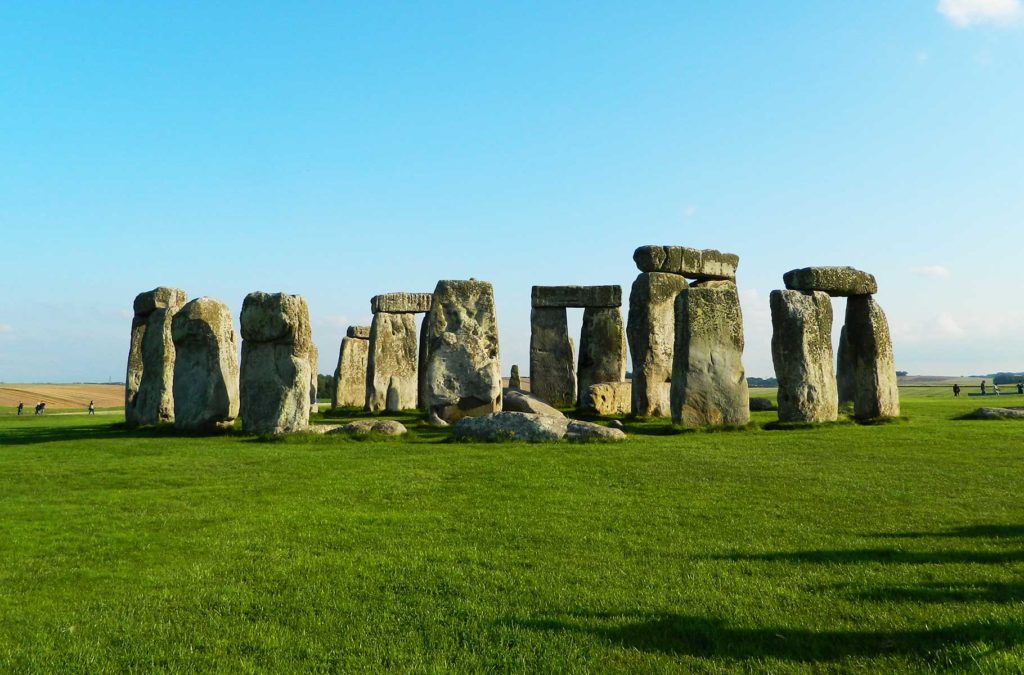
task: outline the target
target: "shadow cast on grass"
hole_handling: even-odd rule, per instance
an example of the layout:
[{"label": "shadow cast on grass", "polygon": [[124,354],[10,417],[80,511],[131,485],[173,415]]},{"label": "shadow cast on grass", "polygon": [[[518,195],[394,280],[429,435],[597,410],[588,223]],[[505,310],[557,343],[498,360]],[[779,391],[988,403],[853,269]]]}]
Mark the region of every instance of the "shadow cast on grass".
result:
[{"label": "shadow cast on grass", "polygon": [[886,587],[854,593],[858,599],[880,602],[899,601],[930,604],[983,602],[994,603],[1016,603],[1024,601],[1024,584],[1012,583],[986,582],[951,584],[931,582],[908,587]]},{"label": "shadow cast on grass", "polygon": [[1012,524],[988,524],[984,525],[974,525],[959,527],[948,530],[936,532],[877,533],[872,536],[879,538],[910,539],[937,538],[989,538],[993,539],[1006,538],[1024,538],[1024,525]]},{"label": "shadow cast on grass", "polygon": [[949,550],[929,551],[907,551],[883,548],[853,550],[813,550],[756,554],[737,554],[714,556],[716,560],[806,563],[829,564],[885,563],[904,564],[935,564],[958,563],[997,564],[1024,562],[1024,550],[1002,551]]}]

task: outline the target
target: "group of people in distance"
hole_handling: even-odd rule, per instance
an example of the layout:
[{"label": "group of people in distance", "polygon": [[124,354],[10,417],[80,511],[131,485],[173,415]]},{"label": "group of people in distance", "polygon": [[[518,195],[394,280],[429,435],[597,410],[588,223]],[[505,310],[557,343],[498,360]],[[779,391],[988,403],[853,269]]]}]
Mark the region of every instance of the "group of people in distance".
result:
[{"label": "group of people in distance", "polygon": [[[987,395],[987,380],[982,380],[979,387],[981,396]],[[997,383],[993,382],[991,387],[992,391],[992,395],[1001,395],[1001,392]],[[954,397],[959,397],[961,390],[960,384],[955,384],[952,386]],[[1024,382],[1019,382],[1016,384],[1017,394],[1024,395]]]},{"label": "group of people in distance", "polygon": [[[39,401],[35,407],[35,415],[41,415],[44,413],[46,405],[44,401]],[[94,401],[90,400],[88,407],[88,415],[95,415],[95,408]],[[20,416],[24,413],[24,402],[19,402],[17,409],[17,415]]]}]

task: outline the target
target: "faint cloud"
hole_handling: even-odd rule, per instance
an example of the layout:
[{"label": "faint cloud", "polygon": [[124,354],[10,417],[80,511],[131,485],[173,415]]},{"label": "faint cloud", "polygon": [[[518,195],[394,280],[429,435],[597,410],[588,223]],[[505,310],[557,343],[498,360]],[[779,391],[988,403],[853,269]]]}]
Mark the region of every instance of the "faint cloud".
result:
[{"label": "faint cloud", "polygon": [[936,317],[935,325],[941,335],[948,337],[958,337],[963,336],[966,332],[950,314],[943,312]]},{"label": "faint cloud", "polygon": [[697,212],[697,207],[690,205],[685,208],[684,213],[685,217],[689,218],[694,216]]},{"label": "faint cloud", "polygon": [[916,275],[929,278],[942,279],[949,278],[952,276],[952,272],[946,267],[939,265],[932,265],[913,268],[912,272]]},{"label": "faint cloud", "polygon": [[10,333],[13,331],[12,327],[8,324],[0,324],[0,334],[3,334]]},{"label": "faint cloud", "polygon": [[939,0],[936,9],[942,15],[953,25],[959,28],[966,28],[971,26],[984,24],[1000,26],[1007,26],[1019,22],[1024,16],[1024,4],[1019,0]]},{"label": "faint cloud", "polygon": [[915,59],[916,63],[920,64],[924,64],[928,62],[930,56],[928,52],[923,50],[919,50],[915,55]]}]

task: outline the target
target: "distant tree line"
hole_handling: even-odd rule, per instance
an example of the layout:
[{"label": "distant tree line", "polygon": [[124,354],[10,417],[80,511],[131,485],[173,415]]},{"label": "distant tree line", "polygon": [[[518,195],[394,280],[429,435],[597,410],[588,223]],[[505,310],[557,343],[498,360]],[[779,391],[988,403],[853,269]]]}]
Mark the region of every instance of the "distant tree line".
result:
[{"label": "distant tree line", "polygon": [[747,377],[748,386],[751,387],[765,388],[776,387],[778,386],[778,381],[775,377],[769,378]]},{"label": "distant tree line", "polygon": [[1024,373],[1018,372],[998,372],[985,375],[971,375],[970,378],[988,379],[997,384],[1016,384],[1017,382],[1024,381]]},{"label": "distant tree line", "polygon": [[317,374],[317,399],[330,399],[333,397],[334,387],[334,377],[330,375]]}]

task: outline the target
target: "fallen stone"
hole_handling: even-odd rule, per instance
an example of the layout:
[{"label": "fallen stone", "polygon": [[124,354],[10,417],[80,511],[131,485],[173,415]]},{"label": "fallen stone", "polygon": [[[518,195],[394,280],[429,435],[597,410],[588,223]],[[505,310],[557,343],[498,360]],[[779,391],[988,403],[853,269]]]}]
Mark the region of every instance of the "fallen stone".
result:
[{"label": "fallen stone", "polygon": [[[679,275],[656,272],[640,274],[632,285],[627,325],[627,335],[632,362],[632,413],[639,417],[666,417],[670,415],[670,394],[675,335],[675,301],[680,292],[688,286],[686,280]],[[531,383],[534,376],[531,363]]]},{"label": "fallen stone", "polygon": [[342,339],[337,366],[334,373],[334,389],[332,399],[332,408],[347,407],[361,407],[365,404],[366,396],[366,384],[369,349],[369,340],[355,337],[348,336]]},{"label": "fallen stone", "polygon": [[375,296],[371,300],[371,310],[373,314],[382,313],[424,313],[430,311],[432,304],[432,296],[428,293],[388,293]]},{"label": "fallen stone", "polygon": [[659,272],[679,275],[688,278],[702,280],[731,280],[735,278],[739,260],[738,256],[712,249],[699,249],[677,246],[662,246],[651,245],[638,247],[632,256],[640,272]]},{"label": "fallen stone", "polygon": [[624,427],[623,423],[619,420],[612,420],[609,422],[609,426],[616,429],[623,429]]},{"label": "fallen stone", "polygon": [[982,407],[965,416],[966,419],[981,419],[985,420],[992,419],[1011,419],[1024,418],[1024,409],[1018,408],[1004,408]]},{"label": "fallen stone", "polygon": [[846,296],[869,295],[877,293],[877,283],[874,276],[868,273],[857,270],[851,267],[808,267],[789,271],[784,274],[783,280],[787,289],[807,292],[820,291],[832,296]]},{"label": "fallen stone", "polygon": [[578,392],[577,400],[581,400],[591,385],[606,382],[621,382],[624,378],[626,370],[626,337],[620,308],[599,308],[589,307],[584,310],[577,372]]},{"label": "fallen stone", "polygon": [[771,411],[776,409],[776,407],[770,399],[761,397],[750,397],[749,407],[750,411]]},{"label": "fallen stone", "polygon": [[139,294],[134,301],[134,317],[132,323],[130,348],[127,365],[125,399],[125,420],[127,426],[133,427],[174,422],[173,384],[175,353],[172,335],[172,320],[177,311],[186,303],[187,295],[178,288],[159,287],[151,291]]},{"label": "fallen stone", "polygon": [[370,336],[370,326],[349,326],[347,330],[347,337],[356,339],[369,340]]},{"label": "fallen stone", "polygon": [[328,433],[339,433],[370,434],[372,433],[387,436],[396,436],[405,435],[408,431],[406,427],[398,421],[390,420],[363,419],[352,422]]},{"label": "fallen stone", "polygon": [[511,389],[519,390],[522,387],[521,382],[520,371],[518,365],[513,364],[511,368],[508,387]]},{"label": "fallen stone", "polygon": [[427,424],[435,427],[448,427],[449,423],[438,416],[436,412],[432,411],[428,411]]},{"label": "fallen stone", "polygon": [[506,389],[503,393],[503,411],[519,412],[535,414],[554,417],[565,418],[564,414],[560,411],[537,398],[519,390]]},{"label": "fallen stone", "polygon": [[566,407],[574,404],[576,397],[576,379],[573,344],[568,334],[566,310],[562,308],[533,308],[531,312],[530,379],[531,394],[551,405]]},{"label": "fallen stone", "polygon": [[619,429],[602,426],[598,424],[587,422],[574,420],[570,420],[564,440],[575,441],[600,440],[620,441],[626,439],[625,433]]},{"label": "fallen stone", "polygon": [[238,344],[229,309],[225,304],[211,298],[203,297],[188,302],[172,318],[172,331],[175,353],[173,386],[174,400],[174,424],[177,429],[188,431],[204,431],[231,427],[239,412],[239,383]]},{"label": "fallen stone", "polygon": [[620,286],[614,285],[604,286],[532,286],[532,306],[536,308],[555,308],[620,307],[622,303],[622,291]]},{"label": "fallen stone", "polygon": [[838,401],[832,351],[832,307],[830,297],[824,292],[805,293],[791,290],[775,290],[769,295],[773,329],[772,344],[773,363],[778,381],[778,398],[779,420],[783,422],[806,422],[815,423],[836,421],[838,412]]},{"label": "fallen stone", "polygon": [[418,369],[416,324],[414,315],[407,313],[387,313],[382,312],[374,315],[371,327],[366,383],[365,410],[377,413],[386,409],[388,389],[393,377],[398,394],[398,407],[402,410],[417,408],[418,392]]},{"label": "fallen stone", "polygon": [[503,441],[519,441],[534,442],[564,440],[588,440],[592,439],[613,440],[622,440],[627,437],[621,430],[608,428],[591,423],[519,412],[501,412],[475,418],[463,418],[453,425],[453,438],[460,440]]},{"label": "fallen stone", "polygon": [[604,416],[627,414],[631,412],[632,386],[631,382],[606,382],[591,385],[582,396],[578,406],[581,411]]},{"label": "fallen stone", "polygon": [[333,433],[339,430],[343,426],[339,424],[311,424],[303,430],[307,433],[323,435]]},{"label": "fallen stone", "polygon": [[893,353],[889,330],[885,314],[872,296],[859,295],[848,298],[846,316],[847,341],[853,366],[854,396],[854,416],[860,420],[900,416],[899,393]]}]

